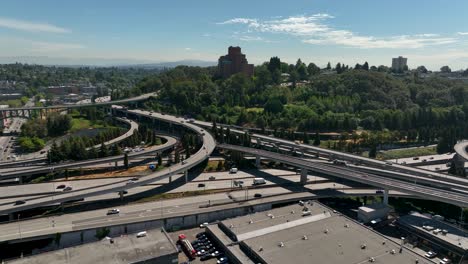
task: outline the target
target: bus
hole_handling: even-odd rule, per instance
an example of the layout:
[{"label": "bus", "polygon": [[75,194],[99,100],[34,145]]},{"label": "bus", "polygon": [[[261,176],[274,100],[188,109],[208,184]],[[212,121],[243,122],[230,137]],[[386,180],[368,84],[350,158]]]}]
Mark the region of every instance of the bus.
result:
[{"label": "bus", "polygon": [[193,247],[189,240],[188,240],[184,234],[180,234],[178,237],[178,242],[179,244],[182,248],[184,252],[190,260],[191,260],[195,259],[196,255],[196,251]]}]

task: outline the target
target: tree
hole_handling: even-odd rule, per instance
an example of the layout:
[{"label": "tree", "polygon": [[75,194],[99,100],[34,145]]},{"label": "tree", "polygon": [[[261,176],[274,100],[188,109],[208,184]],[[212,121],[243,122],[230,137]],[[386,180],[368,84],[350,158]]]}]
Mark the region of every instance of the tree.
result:
[{"label": "tree", "polygon": [[320,73],[320,68],[316,65],[313,63],[309,63],[307,67],[307,71],[309,74],[309,76],[312,76],[316,75]]},{"label": "tree", "polygon": [[335,68],[335,69],[337,73],[337,74],[341,74],[343,71],[341,65],[341,63],[337,63],[336,67]]},{"label": "tree", "polygon": [[369,65],[367,61],[363,64],[362,69],[368,71],[369,71]]},{"label": "tree", "polygon": [[376,158],[377,154],[377,149],[376,144],[372,144],[372,145],[369,151],[369,158]]},{"label": "tree", "polygon": [[281,70],[281,62],[280,58],[279,58],[275,56],[275,57],[270,58],[270,60],[268,64],[268,70],[272,73],[276,70],[282,71]]},{"label": "tree", "polygon": [[425,66],[422,65],[417,67],[417,71],[420,73],[427,73],[428,71]]},{"label": "tree", "polygon": [[279,99],[275,98],[270,98],[264,106],[264,111],[275,114],[279,113],[283,111],[283,105]]},{"label": "tree", "polygon": [[126,152],[124,155],[124,166],[127,170],[129,168],[129,164],[128,155]]},{"label": "tree", "polygon": [[320,135],[317,131],[314,138],[314,140],[313,145],[315,146],[319,146],[320,144]]},{"label": "tree", "polygon": [[100,147],[99,156],[99,157],[103,158],[101,157],[105,157],[109,156],[109,152],[107,146],[103,143],[105,142],[102,142]]},{"label": "tree", "polygon": [[112,156],[117,156],[122,154],[121,148],[120,148],[118,144],[114,144],[112,147]]},{"label": "tree", "polygon": [[444,66],[440,68],[440,71],[443,73],[450,73],[451,72],[451,68],[448,66]]},{"label": "tree", "polygon": [[158,165],[159,166],[163,165],[162,164],[162,156],[159,154],[157,159]]},{"label": "tree", "polygon": [[331,70],[332,68],[331,69],[331,64],[332,63],[328,62],[326,68],[327,70]]},{"label": "tree", "polygon": [[220,171],[222,170],[224,166],[223,167],[223,162],[220,160],[219,162],[218,160],[217,169],[215,170]]}]

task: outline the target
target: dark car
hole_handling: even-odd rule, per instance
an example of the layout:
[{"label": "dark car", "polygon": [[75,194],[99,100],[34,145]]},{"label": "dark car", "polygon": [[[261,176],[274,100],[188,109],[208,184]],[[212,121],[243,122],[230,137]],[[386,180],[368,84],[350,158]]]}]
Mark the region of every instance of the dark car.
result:
[{"label": "dark car", "polygon": [[27,202],[24,200],[18,200],[16,201],[15,201],[14,205],[19,205],[24,204]]},{"label": "dark car", "polygon": [[256,198],[261,198],[262,196],[263,195],[259,193],[255,193],[254,196]]},{"label": "dark car", "polygon": [[382,190],[378,190],[377,189],[376,194],[382,194],[385,192]]},{"label": "dark car", "polygon": [[207,235],[203,232],[199,233],[195,236],[198,238],[204,236],[205,236]]},{"label": "dark car", "polygon": [[70,186],[68,186],[63,189],[64,192],[68,191],[72,191],[74,189]]},{"label": "dark car", "polygon": [[199,182],[198,187],[205,187],[205,184],[204,183],[200,183]]},{"label": "dark car", "polygon": [[67,186],[63,184],[59,185],[55,188],[58,189],[63,189]]}]

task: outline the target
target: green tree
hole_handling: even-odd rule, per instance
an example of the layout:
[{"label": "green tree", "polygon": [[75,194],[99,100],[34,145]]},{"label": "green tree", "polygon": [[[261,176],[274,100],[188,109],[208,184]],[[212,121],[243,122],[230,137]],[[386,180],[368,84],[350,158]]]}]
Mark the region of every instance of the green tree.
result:
[{"label": "green tree", "polygon": [[99,157],[103,158],[101,157],[105,157],[109,156],[109,152],[107,146],[103,143],[105,142],[102,142],[100,147],[99,156]]},{"label": "green tree", "polygon": [[313,145],[315,146],[319,146],[320,144],[320,135],[317,131],[315,134]]},{"label": "green tree", "polygon": [[127,170],[129,167],[128,153],[124,153],[124,166]]}]

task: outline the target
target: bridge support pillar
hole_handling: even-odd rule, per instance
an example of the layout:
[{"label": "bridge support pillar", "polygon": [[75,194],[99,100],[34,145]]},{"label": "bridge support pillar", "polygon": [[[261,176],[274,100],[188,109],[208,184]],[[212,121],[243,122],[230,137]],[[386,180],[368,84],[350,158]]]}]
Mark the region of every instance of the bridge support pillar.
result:
[{"label": "bridge support pillar", "polygon": [[119,194],[121,200],[125,199],[124,198],[124,194],[123,191],[120,191]]},{"label": "bridge support pillar", "polygon": [[19,184],[23,184],[23,177],[21,176],[19,176]]},{"label": "bridge support pillar", "polygon": [[187,170],[185,171],[184,172],[185,183],[188,183],[188,171]]},{"label": "bridge support pillar", "polygon": [[384,190],[383,202],[385,205],[389,205],[388,204],[389,190],[387,189]]},{"label": "bridge support pillar", "polygon": [[308,172],[307,169],[301,168],[300,181],[300,183],[304,185],[305,183],[306,185],[307,179]]},{"label": "bridge support pillar", "polygon": [[169,183],[172,183],[172,176],[173,175],[169,176]]},{"label": "bridge support pillar", "polygon": [[8,214],[9,220],[9,221],[13,221],[16,220],[15,217],[14,213],[10,213]]},{"label": "bridge support pillar", "polygon": [[260,156],[256,156],[256,160],[255,165],[257,169],[260,169],[261,165],[261,160]]}]

